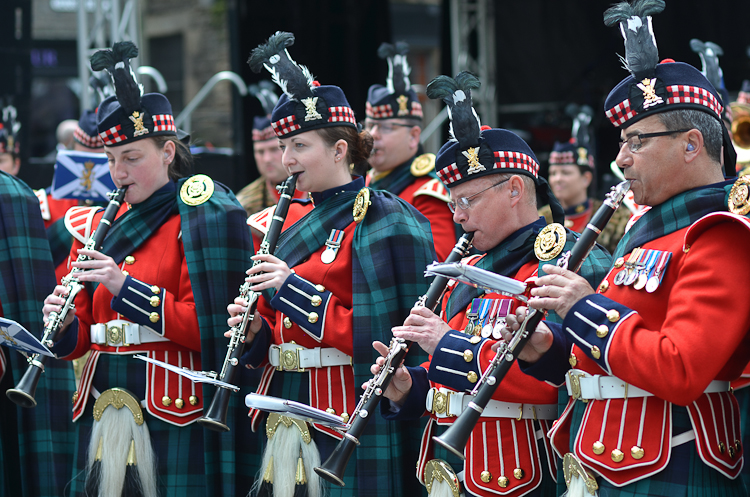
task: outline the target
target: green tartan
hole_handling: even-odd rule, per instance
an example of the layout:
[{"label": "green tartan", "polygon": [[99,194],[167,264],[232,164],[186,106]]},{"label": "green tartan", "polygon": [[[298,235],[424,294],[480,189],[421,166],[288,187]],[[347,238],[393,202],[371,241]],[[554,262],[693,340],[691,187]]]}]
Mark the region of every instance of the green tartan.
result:
[{"label": "green tartan", "polygon": [[[0,409],[3,421],[0,430],[0,496],[59,496],[70,477],[74,440],[69,423],[70,396],[75,389],[72,366],[65,361],[49,360],[34,395],[39,405],[32,409],[23,409],[10,402],[5,395],[0,395]],[[19,322],[36,337],[42,337],[43,327],[41,311],[44,299],[55,286],[55,277],[49,247],[37,197],[25,183],[0,171],[0,302],[4,316]],[[2,382],[3,392],[18,382],[28,366],[25,358],[15,351],[6,349],[2,351],[9,360],[9,368]]]},{"label": "green tartan", "polygon": [[49,241],[53,265],[56,267],[66,260],[70,253],[73,241],[73,237],[67,229],[65,225],[64,218],[60,218],[49,226],[47,229],[47,236]]},{"label": "green tartan", "polygon": [[[429,287],[423,275],[424,270],[435,258],[429,222],[410,205],[388,192],[370,190],[371,204],[364,219],[355,229],[352,248],[353,326],[353,357],[355,385],[359,385],[372,378],[369,367],[375,362],[376,354],[371,344],[373,340],[390,343],[392,326],[401,325],[418,299]],[[373,415],[348,466],[356,470],[351,486],[331,488],[330,496],[344,495],[373,496],[407,496],[422,495],[424,490],[411,469],[417,460],[420,422],[387,422],[380,416]],[[281,234],[276,255],[292,267],[323,246],[332,228],[343,229],[353,222],[352,208],[357,192],[342,192],[318,205],[307,215]],[[326,459],[329,444],[318,436],[322,459]],[[421,359],[415,350],[408,355],[413,363]],[[287,375],[274,377],[276,383],[282,378],[286,381]]]}]

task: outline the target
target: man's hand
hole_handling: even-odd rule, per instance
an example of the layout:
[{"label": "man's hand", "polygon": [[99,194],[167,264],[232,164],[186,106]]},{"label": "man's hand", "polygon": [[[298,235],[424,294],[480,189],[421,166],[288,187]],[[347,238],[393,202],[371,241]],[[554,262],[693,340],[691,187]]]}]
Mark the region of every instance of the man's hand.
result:
[{"label": "man's hand", "polygon": [[429,354],[433,355],[435,348],[445,333],[451,330],[451,327],[430,310],[422,306],[418,306],[413,308],[402,326],[392,327],[393,336],[418,343],[423,350]]},{"label": "man's hand", "polygon": [[[552,344],[553,340],[553,335],[547,326],[542,321],[538,326],[525,346],[518,356],[518,359],[531,363],[535,362],[548,351]],[[516,311],[515,315],[508,315],[505,319],[506,325],[501,331],[503,340],[492,345],[491,349],[496,352],[499,346],[503,343],[511,341],[514,332],[520,329],[521,325],[527,314],[527,307],[519,307]]]},{"label": "man's hand", "polygon": [[533,298],[529,302],[529,306],[536,309],[554,310],[563,320],[571,308],[581,299],[595,292],[584,278],[571,271],[548,264],[541,268],[548,274],[537,279],[537,287],[530,290]]},{"label": "man's hand", "polygon": [[[412,379],[407,369],[401,364],[393,367],[397,368],[390,383],[385,391],[383,395],[394,403],[401,405],[410,392],[412,385]],[[385,362],[385,357],[389,353],[389,348],[381,342],[376,341],[372,343],[375,349],[381,356],[376,359],[376,363],[371,366],[371,371],[373,375],[379,374]],[[362,385],[363,390],[367,388],[367,383]]]}]

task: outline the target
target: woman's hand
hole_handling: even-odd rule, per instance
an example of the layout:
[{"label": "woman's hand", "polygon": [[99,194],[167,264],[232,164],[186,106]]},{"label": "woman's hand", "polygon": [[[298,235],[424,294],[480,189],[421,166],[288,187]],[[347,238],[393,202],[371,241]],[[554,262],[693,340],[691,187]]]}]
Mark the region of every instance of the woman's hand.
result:
[{"label": "woman's hand", "polygon": [[250,289],[257,292],[270,288],[280,289],[282,285],[292,272],[285,262],[275,256],[267,254],[257,254],[252,257],[252,261],[263,261],[261,264],[255,265],[247,271],[248,276],[245,280],[252,285]]},{"label": "woman's hand", "polygon": [[[65,303],[68,292],[67,286],[57,285],[54,289],[52,294],[48,295],[44,300],[43,313],[43,320],[46,325],[49,321],[49,317],[50,313],[54,312],[59,314],[62,310],[62,307]],[[58,340],[62,338],[75,317],[75,312],[69,312],[62,327],[57,336]]]},{"label": "woman's hand", "polygon": [[[394,373],[392,380],[383,395],[393,402],[400,405],[402,404],[410,391],[412,386],[412,379],[408,371],[401,363],[397,368]],[[381,356],[376,359],[376,363],[371,366],[371,371],[374,375],[379,373],[385,363],[385,356],[389,353],[389,348],[381,342],[377,341],[372,343],[375,349]],[[362,386],[364,391],[369,385],[365,382]]]},{"label": "woman's hand", "polygon": [[[535,362],[545,354],[551,346],[554,338],[548,327],[541,321],[524,348],[518,355],[518,359],[531,363]],[[508,315],[505,319],[506,326],[501,329],[502,339],[491,346],[491,350],[497,352],[498,347],[503,343],[510,342],[513,336],[513,332],[518,331],[527,314],[527,307],[518,307],[515,314]]]},{"label": "woman's hand", "polygon": [[77,254],[86,256],[92,259],[79,262],[75,260],[72,264],[72,268],[79,268],[84,271],[78,274],[79,281],[86,282],[95,282],[103,284],[111,294],[117,296],[121,290],[126,278],[121,269],[117,265],[112,258],[98,251],[85,249],[79,249]]}]

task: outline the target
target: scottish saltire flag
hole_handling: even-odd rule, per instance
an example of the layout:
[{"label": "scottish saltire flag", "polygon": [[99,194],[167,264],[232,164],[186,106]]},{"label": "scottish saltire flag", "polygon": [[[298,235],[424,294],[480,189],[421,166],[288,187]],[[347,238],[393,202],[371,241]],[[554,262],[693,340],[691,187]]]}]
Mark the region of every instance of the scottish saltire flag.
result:
[{"label": "scottish saltire flag", "polygon": [[108,201],[107,193],[116,189],[110,175],[107,156],[103,153],[96,153],[72,151],[58,151],[55,167],[55,171],[51,193],[54,199],[73,199],[99,201]]},{"label": "scottish saltire flag", "polygon": [[4,318],[0,318],[0,344],[30,354],[39,354],[51,357],[55,357],[46,347],[29,332],[18,323],[12,320]]}]

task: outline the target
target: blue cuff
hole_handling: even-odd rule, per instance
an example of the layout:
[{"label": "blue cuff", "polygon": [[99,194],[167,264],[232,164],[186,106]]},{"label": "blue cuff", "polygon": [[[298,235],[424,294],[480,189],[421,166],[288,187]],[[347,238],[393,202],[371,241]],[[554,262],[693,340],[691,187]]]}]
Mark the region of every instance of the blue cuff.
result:
[{"label": "blue cuff", "polygon": [[287,316],[304,331],[318,341],[322,341],[325,328],[326,314],[332,294],[321,285],[315,285],[293,273],[285,281],[270,303],[272,307]]},{"label": "blue cuff", "polygon": [[253,341],[240,358],[240,362],[243,366],[248,365],[254,368],[258,368],[268,355],[268,350],[272,335],[272,332],[270,327],[265,319],[261,317],[262,323],[262,327],[256,335]]},{"label": "blue cuff", "polygon": [[78,337],[79,320],[76,316],[68,328],[66,334],[49,350],[52,352],[59,358],[65,357],[73,353],[77,345]]},{"label": "blue cuff", "polygon": [[604,370],[611,374],[608,358],[609,347],[613,336],[622,322],[632,316],[637,314],[635,311],[600,294],[592,294],[580,300],[571,308],[563,322],[563,330],[570,335],[575,343]]},{"label": "blue cuff", "polygon": [[384,397],[380,403],[381,415],[387,420],[408,420],[419,419],[424,415],[426,410],[425,405],[426,398],[430,387],[427,372],[423,367],[406,367],[412,379],[412,387],[400,409],[395,410],[391,408],[394,404],[388,399]]},{"label": "blue cuff", "polygon": [[544,322],[553,334],[553,342],[551,347],[536,363],[528,363],[518,359],[519,366],[522,372],[541,381],[546,381],[558,386],[565,384],[565,374],[570,368],[570,364],[568,360],[568,355],[573,343],[562,330],[562,324],[545,321]]},{"label": "blue cuff", "polygon": [[484,346],[489,346],[488,340],[480,337],[467,335],[459,331],[451,330],[442,337],[435,350],[431,361],[428,377],[431,381],[445,385],[457,391],[471,391],[474,387],[482,372],[478,362],[480,349]]},{"label": "blue cuff", "polygon": [[164,334],[163,310],[165,290],[157,286],[153,286],[138,280],[128,275],[118,295],[111,300],[111,308],[131,321],[149,328],[162,337]]}]

